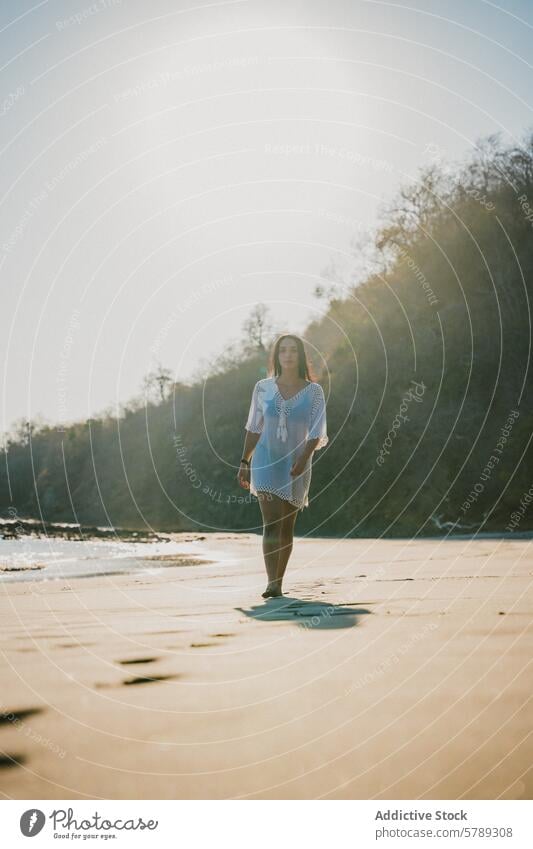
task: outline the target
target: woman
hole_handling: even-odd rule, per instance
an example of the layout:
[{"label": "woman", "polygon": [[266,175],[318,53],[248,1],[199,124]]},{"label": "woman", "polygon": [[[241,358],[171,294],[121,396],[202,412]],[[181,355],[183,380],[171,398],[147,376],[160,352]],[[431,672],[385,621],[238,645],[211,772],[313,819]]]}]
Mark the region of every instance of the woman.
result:
[{"label": "woman", "polygon": [[246,428],[244,448],[237,478],[240,485],[258,497],[263,519],[263,551],[268,580],[267,589],[261,594],[264,598],[281,596],[283,576],[292,550],[294,525],[298,511],[307,508],[313,452],[327,445],[325,398],[322,387],[311,380],[303,342],[298,336],[282,335],[275,341],[269,370],[273,376],[258,381],[254,387]]}]

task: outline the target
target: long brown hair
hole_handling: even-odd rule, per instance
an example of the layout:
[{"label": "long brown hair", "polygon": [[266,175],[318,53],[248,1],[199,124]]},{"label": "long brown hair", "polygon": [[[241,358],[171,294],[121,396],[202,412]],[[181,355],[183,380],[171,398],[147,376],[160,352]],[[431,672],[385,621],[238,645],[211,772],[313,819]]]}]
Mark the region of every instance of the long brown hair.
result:
[{"label": "long brown hair", "polygon": [[293,339],[296,343],[298,356],[298,373],[300,378],[314,381],[314,377],[312,374],[312,369],[308,361],[303,341],[297,336],[291,333],[287,333],[278,337],[274,343],[270,357],[269,366],[269,370],[270,376],[276,377],[280,375],[282,370],[279,358],[279,349],[282,341],[287,338]]}]

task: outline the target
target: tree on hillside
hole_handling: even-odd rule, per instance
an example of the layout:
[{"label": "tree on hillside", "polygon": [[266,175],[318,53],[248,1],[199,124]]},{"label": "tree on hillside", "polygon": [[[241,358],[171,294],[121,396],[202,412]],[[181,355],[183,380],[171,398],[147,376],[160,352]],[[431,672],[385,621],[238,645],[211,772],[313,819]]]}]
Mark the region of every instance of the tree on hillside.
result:
[{"label": "tree on hillside", "polygon": [[264,304],[260,303],[253,308],[249,316],[243,324],[243,330],[246,335],[248,345],[250,349],[262,352],[266,350],[265,343],[267,336],[272,333],[272,325],[270,320],[268,307]]},{"label": "tree on hillside", "polygon": [[154,397],[162,402],[167,399],[169,387],[172,385],[172,372],[168,369],[164,368],[161,364],[158,364],[155,369],[148,373],[143,380],[143,390],[147,398]]}]

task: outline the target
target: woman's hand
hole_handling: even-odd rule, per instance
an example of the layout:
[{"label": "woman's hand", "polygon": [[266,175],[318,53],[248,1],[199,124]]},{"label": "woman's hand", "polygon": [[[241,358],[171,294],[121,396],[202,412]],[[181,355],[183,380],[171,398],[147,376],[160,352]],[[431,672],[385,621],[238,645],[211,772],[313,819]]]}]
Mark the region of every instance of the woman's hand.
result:
[{"label": "woman's hand", "polygon": [[306,466],[308,457],[303,456],[299,456],[293,464],[290,471],[291,476],[297,476],[301,474],[304,470]]},{"label": "woman's hand", "polygon": [[250,489],[250,467],[246,464],[241,462],[239,468],[237,476],[238,481],[240,486],[245,489]]}]

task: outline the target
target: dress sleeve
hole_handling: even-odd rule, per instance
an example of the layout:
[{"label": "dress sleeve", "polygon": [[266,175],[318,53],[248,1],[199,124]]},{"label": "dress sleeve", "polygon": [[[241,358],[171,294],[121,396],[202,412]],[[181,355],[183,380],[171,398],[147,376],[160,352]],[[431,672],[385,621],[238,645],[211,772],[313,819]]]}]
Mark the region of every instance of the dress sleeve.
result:
[{"label": "dress sleeve", "polygon": [[321,449],[328,443],[329,439],[327,434],[326,407],[325,399],[323,390],[320,384],[316,384],[315,393],[311,411],[309,427],[308,439],[314,439],[318,437],[319,441],[316,446],[315,450]]},{"label": "dress sleeve", "polygon": [[262,433],[264,423],[262,410],[259,401],[259,392],[258,383],[255,383],[247,421],[245,427],[246,430],[255,433]]}]

